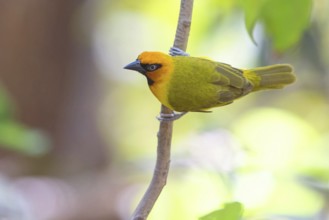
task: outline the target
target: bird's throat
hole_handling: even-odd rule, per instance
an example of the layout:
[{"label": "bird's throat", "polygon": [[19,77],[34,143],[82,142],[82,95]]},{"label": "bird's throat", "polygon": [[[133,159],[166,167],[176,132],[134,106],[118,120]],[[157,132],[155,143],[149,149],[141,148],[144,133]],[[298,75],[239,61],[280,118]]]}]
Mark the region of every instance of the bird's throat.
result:
[{"label": "bird's throat", "polygon": [[148,85],[151,86],[154,84],[154,80],[153,80],[147,76],[145,75],[146,76]]}]

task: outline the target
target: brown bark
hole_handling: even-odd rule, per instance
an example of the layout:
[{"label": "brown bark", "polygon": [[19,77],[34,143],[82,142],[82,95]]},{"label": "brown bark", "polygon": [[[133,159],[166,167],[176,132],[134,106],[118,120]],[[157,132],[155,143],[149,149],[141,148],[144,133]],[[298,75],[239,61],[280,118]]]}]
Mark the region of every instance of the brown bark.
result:
[{"label": "brown bark", "polygon": [[79,7],[85,2],[80,0],[62,0],[54,1],[32,0],[27,1],[19,0],[0,2],[0,79],[15,105],[16,118],[29,127],[40,129],[48,134],[52,143],[52,152],[48,157],[44,157],[24,172],[44,173],[59,172],[59,174],[74,172],[85,169],[91,169],[102,166],[106,163],[108,159],[105,152],[104,145],[96,126],[95,111],[100,97],[99,80],[94,72],[91,56],[88,48],[78,44],[72,34],[72,29]]}]

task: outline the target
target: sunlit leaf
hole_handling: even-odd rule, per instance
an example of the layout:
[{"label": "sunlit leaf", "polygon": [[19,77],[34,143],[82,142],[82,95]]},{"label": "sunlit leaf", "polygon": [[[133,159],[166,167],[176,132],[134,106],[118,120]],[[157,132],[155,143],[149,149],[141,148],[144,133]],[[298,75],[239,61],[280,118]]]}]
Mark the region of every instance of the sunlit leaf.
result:
[{"label": "sunlit leaf", "polygon": [[233,203],[229,203],[225,204],[224,208],[214,211],[207,215],[200,218],[199,220],[237,220],[241,219],[243,210],[243,207],[241,203],[237,202],[231,202]]},{"label": "sunlit leaf", "polygon": [[243,9],[245,14],[245,23],[247,31],[252,41],[256,44],[253,34],[253,32],[255,25],[257,21],[260,17],[262,9],[267,0],[240,0],[239,3]]},{"label": "sunlit leaf", "polygon": [[269,0],[264,6],[261,16],[265,26],[266,31],[272,38],[274,46],[278,51],[283,51],[296,44],[300,39],[303,33],[309,24],[311,12],[312,4],[312,0]]},{"label": "sunlit leaf", "polygon": [[30,129],[19,123],[15,121],[12,115],[14,109],[10,100],[4,89],[0,88],[0,147],[8,149],[12,151],[16,151],[20,153],[32,155],[38,155],[46,152],[49,148],[49,141],[43,133],[34,129]]},{"label": "sunlit leaf", "polygon": [[2,121],[0,125],[0,145],[5,148],[22,153],[32,155],[38,155],[46,152],[49,148],[49,141],[44,134],[39,131],[32,129],[28,129],[22,125],[12,121],[8,120],[6,121]]},{"label": "sunlit leaf", "polygon": [[245,23],[248,34],[254,43],[253,31],[256,23],[259,21],[263,24],[267,33],[271,38],[275,49],[279,51],[283,51],[296,44],[300,39],[304,31],[305,31],[309,24],[312,6],[312,0],[240,0],[239,3],[243,9],[245,14]]},{"label": "sunlit leaf", "polygon": [[34,155],[39,155],[45,153],[49,148],[49,141],[45,135],[39,131],[31,129],[28,129],[24,126],[17,123],[13,121],[2,121],[0,125],[0,143],[1,147],[5,148],[25,154]]}]

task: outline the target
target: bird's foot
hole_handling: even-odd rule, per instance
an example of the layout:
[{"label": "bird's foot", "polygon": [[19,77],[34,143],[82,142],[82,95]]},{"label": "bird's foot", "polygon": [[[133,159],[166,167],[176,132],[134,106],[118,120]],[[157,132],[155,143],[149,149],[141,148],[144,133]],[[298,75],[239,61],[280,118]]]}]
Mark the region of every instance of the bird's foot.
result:
[{"label": "bird's foot", "polygon": [[179,48],[175,47],[171,47],[169,51],[169,54],[172,56],[189,56],[189,54]]},{"label": "bird's foot", "polygon": [[175,112],[170,114],[160,113],[159,117],[158,115],[157,118],[160,121],[173,121],[178,119],[185,115],[188,112],[176,113]]}]

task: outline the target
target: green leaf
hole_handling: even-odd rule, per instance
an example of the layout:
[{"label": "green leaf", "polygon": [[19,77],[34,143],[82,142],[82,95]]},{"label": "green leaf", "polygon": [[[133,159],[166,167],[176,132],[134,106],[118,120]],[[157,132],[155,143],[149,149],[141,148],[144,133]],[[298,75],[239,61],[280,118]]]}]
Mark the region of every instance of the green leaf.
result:
[{"label": "green leaf", "polygon": [[274,47],[279,51],[283,51],[296,44],[300,39],[304,31],[305,31],[309,24],[312,6],[312,0],[269,0],[264,6],[261,17],[263,21],[265,28],[267,32],[272,38]]},{"label": "green leaf", "polygon": [[5,120],[11,118],[12,118],[13,107],[11,102],[5,90],[0,86],[0,120]]},{"label": "green leaf", "polygon": [[255,25],[258,21],[262,22],[267,33],[271,38],[275,49],[279,51],[283,51],[293,46],[299,42],[303,33],[309,25],[312,6],[312,0],[239,0],[239,4],[245,12],[245,23],[247,31],[252,41],[255,43],[253,32]]},{"label": "green leaf", "polygon": [[231,202],[233,203],[229,203],[225,204],[224,208],[212,212],[207,215],[200,218],[198,219],[201,220],[237,220],[241,219],[243,210],[243,207],[241,203],[237,202]]},{"label": "green leaf", "polygon": [[5,148],[33,156],[43,154],[47,152],[50,148],[50,144],[48,138],[40,131],[32,129],[28,129],[24,126],[13,121],[7,120],[5,121],[1,121],[0,126],[0,143],[1,147]]},{"label": "green leaf", "polygon": [[255,25],[257,21],[260,17],[263,7],[268,0],[240,0],[239,3],[242,8],[243,8],[245,15],[245,23],[247,31],[253,43],[257,45],[257,44],[254,39],[253,34],[253,32]]},{"label": "green leaf", "polygon": [[12,111],[14,111],[14,107],[6,91],[0,85],[0,147],[11,150],[30,155],[38,155],[46,153],[50,147],[50,142],[44,133],[38,130],[28,128],[13,119]]}]

